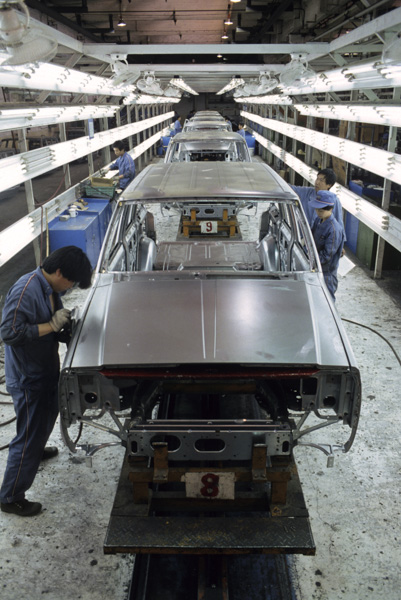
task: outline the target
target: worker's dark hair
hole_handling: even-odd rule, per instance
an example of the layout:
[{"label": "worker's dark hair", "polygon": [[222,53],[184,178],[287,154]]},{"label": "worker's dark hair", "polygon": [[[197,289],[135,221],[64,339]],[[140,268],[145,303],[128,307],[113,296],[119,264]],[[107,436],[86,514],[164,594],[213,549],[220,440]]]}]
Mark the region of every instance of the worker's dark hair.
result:
[{"label": "worker's dark hair", "polygon": [[330,186],[331,187],[336,183],[337,179],[336,175],[333,169],[327,168],[320,170],[317,175],[323,175],[325,178],[326,184]]},{"label": "worker's dark hair", "polygon": [[66,246],[53,251],[43,262],[42,267],[45,272],[49,274],[55,273],[59,268],[64,278],[79,284],[77,285],[82,289],[86,289],[91,286],[92,268],[89,260],[85,253],[79,248],[75,246]]},{"label": "worker's dark hair", "polygon": [[112,146],[113,148],[117,148],[121,151],[126,149],[124,142],[121,140],[117,140],[119,141],[115,141]]}]

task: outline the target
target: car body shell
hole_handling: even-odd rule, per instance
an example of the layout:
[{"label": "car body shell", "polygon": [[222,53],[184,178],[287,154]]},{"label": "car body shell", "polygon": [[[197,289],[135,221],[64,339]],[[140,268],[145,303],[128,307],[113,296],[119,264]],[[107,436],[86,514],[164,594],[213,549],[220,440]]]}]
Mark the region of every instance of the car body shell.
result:
[{"label": "car body shell", "polygon": [[196,131],[200,130],[207,131],[232,131],[232,127],[230,123],[224,120],[218,119],[212,120],[214,119],[191,119],[185,122],[183,127],[182,132]]},{"label": "car body shell", "polygon": [[248,147],[244,138],[237,133],[221,131],[204,131],[200,130],[177,134],[171,139],[166,152],[165,162],[180,162],[209,161],[218,160],[238,162],[250,162],[251,159]]},{"label": "car body shell", "polygon": [[[289,455],[305,434],[339,422],[352,430],[346,443],[312,443],[332,458],[333,448],[344,452],[350,449],[357,429],[361,392],[359,372],[346,333],[326,287],[313,240],[297,195],[272,169],[261,163],[237,163],[213,162],[160,164],[147,167],[125,190],[112,217],[88,299],[77,319],[60,377],[60,407],[63,436],[72,452],[77,449],[67,430],[75,422],[94,423],[84,415],[91,410],[114,413],[129,406],[132,421],[110,432],[121,439],[133,455],[152,457],[153,425],[152,416],[156,401],[173,392],[189,396],[205,389],[220,401],[227,394],[256,398],[269,418],[255,421],[234,443],[232,436],[235,422],[216,425],[209,419],[202,435],[214,440],[224,435],[225,451],[207,453],[207,460],[249,459],[254,439],[263,439],[271,455]],[[201,212],[205,206],[216,210],[217,219],[230,208],[241,223],[242,235],[237,239],[201,236],[195,240],[183,239],[172,224],[172,212],[181,219],[196,208]],[[181,450],[170,451],[173,461],[200,454],[187,445],[195,434],[184,419],[175,433]],[[246,233],[251,213],[256,223],[256,233]],[[306,430],[304,423],[310,416],[319,422]],[[157,227],[149,226],[149,215],[157,217]],[[159,237],[165,228],[166,241]]]}]

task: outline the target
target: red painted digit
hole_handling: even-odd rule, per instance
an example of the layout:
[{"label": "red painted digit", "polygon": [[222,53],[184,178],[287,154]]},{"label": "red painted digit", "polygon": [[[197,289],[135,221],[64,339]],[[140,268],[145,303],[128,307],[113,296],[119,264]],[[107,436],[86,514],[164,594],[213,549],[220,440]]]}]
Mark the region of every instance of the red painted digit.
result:
[{"label": "red painted digit", "polygon": [[201,482],[205,485],[200,489],[201,494],[205,497],[216,497],[219,492],[218,483],[219,485],[219,476],[212,473],[208,473],[201,478]]},{"label": "red painted digit", "polygon": [[211,232],[212,230],[212,224],[211,222],[207,222],[206,224],[206,228],[207,232]]}]

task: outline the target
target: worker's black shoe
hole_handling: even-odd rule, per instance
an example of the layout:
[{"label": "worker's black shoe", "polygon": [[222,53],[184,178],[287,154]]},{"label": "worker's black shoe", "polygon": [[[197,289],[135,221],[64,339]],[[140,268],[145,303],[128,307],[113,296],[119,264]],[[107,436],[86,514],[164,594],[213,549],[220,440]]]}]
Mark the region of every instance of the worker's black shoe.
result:
[{"label": "worker's black shoe", "polygon": [[20,516],[32,516],[36,515],[41,511],[42,507],[41,503],[35,502],[31,502],[26,499],[22,499],[22,500],[11,503],[1,503],[1,511],[7,513],[14,514]]},{"label": "worker's black shoe", "polygon": [[43,452],[42,459],[40,460],[46,460],[54,457],[58,455],[58,448],[56,447],[46,447]]}]

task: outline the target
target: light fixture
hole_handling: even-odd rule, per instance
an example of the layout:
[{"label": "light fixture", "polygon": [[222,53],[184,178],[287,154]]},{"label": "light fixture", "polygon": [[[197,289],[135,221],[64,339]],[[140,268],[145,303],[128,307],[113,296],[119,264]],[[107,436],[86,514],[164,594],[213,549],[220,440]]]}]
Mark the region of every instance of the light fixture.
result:
[{"label": "light fixture", "polygon": [[333,156],[360,167],[387,179],[399,184],[401,183],[401,155],[381,149],[316,131],[303,127],[296,126],[289,123],[282,122],[275,119],[269,119],[244,111],[240,111],[242,116],[261,125],[266,128],[273,130],[285,136],[290,137],[324,152],[328,152]]},{"label": "light fixture", "polygon": [[[28,29],[30,18],[28,10],[23,0],[15,0],[13,3],[12,0],[8,2],[0,4],[0,38],[4,41],[7,46],[21,42]],[[11,4],[19,5],[25,14],[26,19],[25,23],[21,22],[15,9],[11,7]]]},{"label": "light fixture", "polygon": [[317,76],[315,72],[308,67],[307,58],[307,53],[298,53],[296,54],[291,54],[291,62],[285,66],[279,76],[280,84],[285,88],[299,88],[306,84],[312,85]]},{"label": "light fixture", "polygon": [[222,33],[221,39],[228,39],[228,36],[226,30],[224,30],[223,35]]},{"label": "light fixture", "polygon": [[[35,63],[34,69],[30,69],[32,65],[27,64],[19,66],[1,66],[1,77],[2,85],[6,87],[29,89],[43,89],[43,83],[45,80],[48,91],[104,95],[119,96],[124,96],[128,94],[132,91],[132,85],[127,85],[118,87],[113,84],[113,80],[103,77],[92,75],[89,81],[86,73],[52,64],[44,63]],[[26,77],[27,72],[30,77]]]},{"label": "light fixture", "polygon": [[233,22],[231,18],[231,9],[229,4],[228,6],[228,10],[226,20],[225,18],[224,24],[228,26],[233,25]]},{"label": "light fixture", "polygon": [[123,104],[126,105],[135,104],[139,96],[139,94],[135,91],[123,98]]},{"label": "light fixture", "polygon": [[234,92],[234,98],[253,95],[257,96],[265,94],[272,90],[276,88],[278,84],[278,80],[274,77],[273,78],[269,72],[260,72],[259,79],[253,79],[246,83],[245,83]]},{"label": "light fixture", "polygon": [[153,95],[158,96],[163,96],[164,91],[160,84],[160,80],[156,79],[154,71],[145,71],[142,78],[137,81],[136,85],[139,90],[145,94]]},{"label": "light fixture", "polygon": [[[124,139],[166,121],[170,121],[175,113],[171,111],[160,115],[97,133],[90,139],[86,136],[63,142],[57,143],[34,150],[13,155],[1,160],[2,166],[2,176],[0,180],[0,192],[8,189],[68,163],[110,145],[117,139]],[[137,104],[152,104],[161,103],[168,104],[180,101],[179,99],[162,97],[158,98],[151,96],[144,97],[140,96]],[[1,252],[0,261],[2,257]]]},{"label": "light fixture", "polygon": [[[371,203],[337,183],[331,190],[336,194],[340,201],[342,206],[346,211],[355,216],[383,238],[394,246],[398,248],[394,243],[395,238],[398,243],[398,230],[394,226],[394,222],[399,222],[394,216]],[[307,181],[313,185],[317,175],[317,171],[278,146],[258,133],[254,132],[254,136],[258,143],[270,152],[299,174]]]},{"label": "light fixture", "polygon": [[242,0],[230,0],[234,5],[234,3],[238,3]]},{"label": "light fixture", "polygon": [[119,22],[117,24],[118,27],[125,27],[126,25],[125,21],[123,20],[122,13],[122,0],[120,0],[120,11]]},{"label": "light fixture", "polygon": [[[57,40],[39,28],[30,26],[30,16],[24,0],[0,0],[0,41],[5,50],[0,52],[0,65],[22,65],[29,62],[50,61],[57,53],[58,45]],[[11,6],[14,5],[20,7],[22,11],[22,15]]]},{"label": "light fixture", "polygon": [[180,76],[176,75],[169,81],[170,85],[177,87],[191,94],[196,95],[200,95],[196,91],[187,84]]},{"label": "light fixture", "polygon": [[218,54],[217,57],[218,58],[222,58],[222,54]]},{"label": "light fixture", "polygon": [[252,96],[235,98],[235,101],[239,103],[253,104],[270,105],[292,105],[293,101],[290,96],[285,95],[281,95],[275,94],[277,95],[256,96]]},{"label": "light fixture", "polygon": [[17,109],[0,109],[0,131],[6,131],[28,127],[42,126],[47,125],[70,122],[92,118],[112,117],[117,110],[117,106],[99,105],[81,105],[77,106],[62,106],[40,107]]},{"label": "light fixture", "polygon": [[[230,82],[219,91],[215,95],[220,95],[225,93],[235,88],[244,84],[245,82],[243,78],[239,75],[237,75],[232,78]],[[220,57],[223,55],[219,55]]]},{"label": "light fixture", "polygon": [[166,97],[181,98],[182,94],[182,92],[176,87],[172,84],[171,83],[164,89],[164,94]]},{"label": "light fixture", "polygon": [[311,116],[329,119],[368,123],[388,126],[401,127],[401,112],[399,106],[375,105],[371,106],[362,104],[343,105],[339,104],[295,104],[294,107],[302,114],[306,116]]}]

